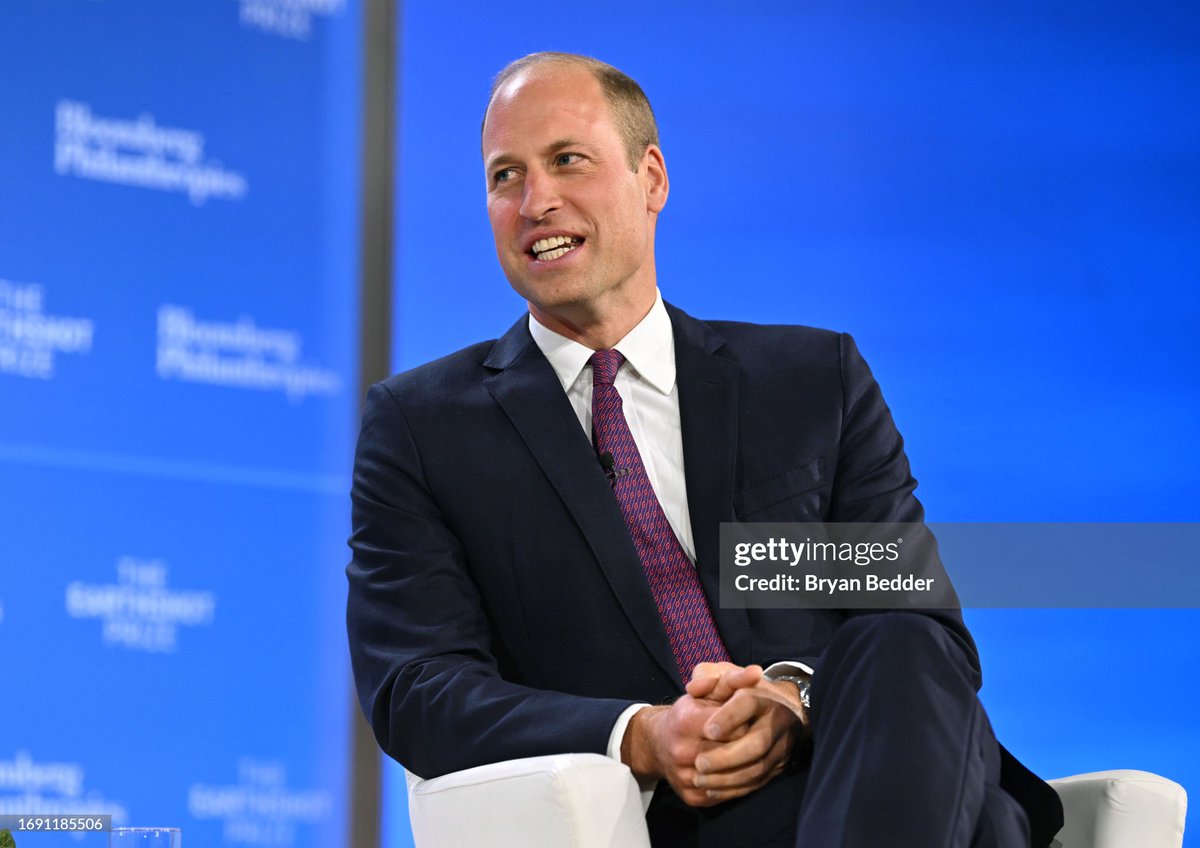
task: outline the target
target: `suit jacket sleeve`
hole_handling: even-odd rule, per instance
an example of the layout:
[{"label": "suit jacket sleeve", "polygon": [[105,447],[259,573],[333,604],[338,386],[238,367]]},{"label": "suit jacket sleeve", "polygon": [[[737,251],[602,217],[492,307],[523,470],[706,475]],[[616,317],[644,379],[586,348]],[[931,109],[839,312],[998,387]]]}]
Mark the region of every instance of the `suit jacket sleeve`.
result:
[{"label": "suit jacket sleeve", "polygon": [[[850,335],[843,334],[840,339],[843,386],[843,417],[842,432],[828,521],[833,522],[908,523],[924,525],[924,510],[914,493],[916,486],[903,446],[903,440],[896,427],[878,384]],[[982,686],[982,674],[976,647],[957,607],[922,611],[938,620],[951,631],[960,644],[972,670],[976,691]],[[928,530],[922,529],[922,538],[905,540],[912,544],[919,542],[932,563],[926,567],[926,573],[948,581],[937,551],[936,542]],[[874,611],[848,611],[848,616],[868,614]]]},{"label": "suit jacket sleeve", "polygon": [[[783,500],[784,490],[765,496],[763,483],[752,488],[757,501],[772,505],[751,512],[739,511],[739,520],[886,524],[890,523],[923,524],[924,511],[914,492],[916,488],[902,440],[878,384],[850,335],[809,330],[792,341],[796,365],[757,364],[743,378],[752,388],[751,397],[771,397],[771,404],[759,404],[745,423],[743,443],[756,445],[754,476],[788,480],[795,474],[771,477],[770,458],[787,457],[785,464],[812,472],[791,482],[796,494]],[[780,660],[802,661],[820,673],[821,655],[841,620],[861,615],[892,614],[894,610],[761,611],[756,616],[758,631],[775,633],[768,651],[753,658],[767,664]],[[982,682],[976,648],[957,608],[915,610],[935,618],[954,634],[971,665],[976,689]],[[944,576],[932,537],[924,530],[921,538],[906,538],[909,550],[925,549],[932,560],[926,571]],[[755,386],[756,374],[773,372],[783,384],[796,387],[782,403],[764,387]],[[796,622],[810,628],[813,636],[801,641],[801,651],[787,652],[785,628],[776,622]],[[789,349],[782,339],[762,349]],[[786,425],[789,420],[802,422],[799,427]]]},{"label": "suit jacket sleeve", "polygon": [[386,386],[376,385],[369,393],[358,445],[352,489],[353,557],[347,569],[349,584],[347,615],[352,664],[360,701],[382,750],[424,778],[509,758],[573,751],[604,753],[615,719],[633,701],[593,698],[537,689],[503,680],[493,653],[485,604],[469,574],[463,545],[448,526],[424,479],[421,457],[400,405]]}]

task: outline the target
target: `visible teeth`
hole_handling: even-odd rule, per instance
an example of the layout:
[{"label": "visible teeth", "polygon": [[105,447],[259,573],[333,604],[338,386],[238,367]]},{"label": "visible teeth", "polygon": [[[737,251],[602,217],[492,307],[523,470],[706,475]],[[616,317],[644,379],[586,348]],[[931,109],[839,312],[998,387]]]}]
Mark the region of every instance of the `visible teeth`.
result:
[{"label": "visible teeth", "polygon": [[550,261],[559,258],[575,249],[577,245],[571,244],[567,246],[558,248],[545,253],[538,254],[537,257],[540,261]]},{"label": "visible teeth", "polygon": [[553,236],[538,240],[532,245],[531,250],[540,259],[552,259],[563,254],[556,251],[557,256],[541,255],[547,251],[554,251],[555,249],[565,245],[570,249],[578,244],[578,239],[573,237],[561,236]]}]

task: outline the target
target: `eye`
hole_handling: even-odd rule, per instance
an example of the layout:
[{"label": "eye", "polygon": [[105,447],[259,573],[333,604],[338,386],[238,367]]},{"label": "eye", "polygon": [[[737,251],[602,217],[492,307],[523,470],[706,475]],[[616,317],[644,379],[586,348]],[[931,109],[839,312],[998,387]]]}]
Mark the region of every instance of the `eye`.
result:
[{"label": "eye", "polygon": [[575,153],[558,153],[555,158],[555,164],[559,166],[569,166],[582,159],[582,155]]},{"label": "eye", "polygon": [[512,179],[514,175],[514,168],[504,168],[494,173],[492,181],[494,185],[504,183]]}]

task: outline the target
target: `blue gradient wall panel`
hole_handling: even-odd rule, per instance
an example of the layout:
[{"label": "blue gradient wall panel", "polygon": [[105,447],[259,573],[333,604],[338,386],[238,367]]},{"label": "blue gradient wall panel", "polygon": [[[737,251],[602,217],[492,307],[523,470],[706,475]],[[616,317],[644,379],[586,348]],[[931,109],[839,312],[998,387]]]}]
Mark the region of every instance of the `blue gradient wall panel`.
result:
[{"label": "blue gradient wall panel", "polygon": [[[1189,4],[1105,2],[1099,4],[1019,3],[988,8],[939,4],[610,4],[582,13],[539,2],[508,10],[468,3],[448,29],[439,11],[409,3],[401,27],[395,361],[403,369],[504,331],[522,311],[496,264],[486,217],[478,130],[491,76],[509,60],[537,49],[593,53],[640,80],[656,109],[673,192],[659,223],[657,260],[663,295],[696,316],[824,326],[853,333],[878,377],[905,439],[931,521],[1199,521],[1200,362],[1194,331],[1200,316],[1200,102],[1199,12]],[[1197,790],[1200,731],[1192,718],[1200,618],[1195,610],[968,610],[985,662],[984,700],[1003,741],[1047,777],[1123,766],[1157,771]],[[406,827],[397,797],[388,830],[399,845]],[[392,772],[392,796],[403,789]]]},{"label": "blue gradient wall panel", "polygon": [[0,650],[9,683],[0,702],[0,813],[111,812],[119,823],[180,826],[191,845],[330,845],[344,842],[348,770],[344,579],[348,478],[357,407],[357,244],[360,11],[352,0],[146,3],[129,0],[22,2],[0,9],[0,68],[6,81],[0,115]]}]

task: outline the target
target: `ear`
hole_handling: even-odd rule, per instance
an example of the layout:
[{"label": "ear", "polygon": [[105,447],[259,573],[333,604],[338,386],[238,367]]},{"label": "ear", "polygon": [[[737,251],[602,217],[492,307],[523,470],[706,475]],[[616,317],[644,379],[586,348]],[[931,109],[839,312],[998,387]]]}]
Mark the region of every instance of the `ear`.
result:
[{"label": "ear", "polygon": [[647,148],[642,158],[638,171],[647,199],[647,207],[650,212],[659,213],[665,206],[669,192],[669,180],[662,152],[658,146],[651,144]]}]

